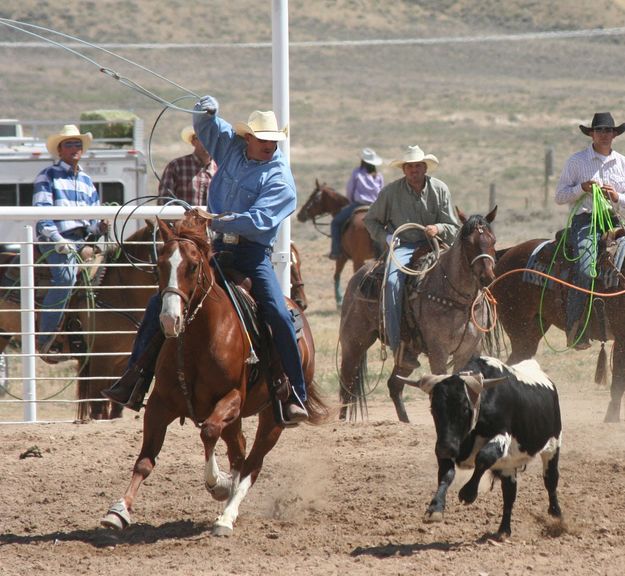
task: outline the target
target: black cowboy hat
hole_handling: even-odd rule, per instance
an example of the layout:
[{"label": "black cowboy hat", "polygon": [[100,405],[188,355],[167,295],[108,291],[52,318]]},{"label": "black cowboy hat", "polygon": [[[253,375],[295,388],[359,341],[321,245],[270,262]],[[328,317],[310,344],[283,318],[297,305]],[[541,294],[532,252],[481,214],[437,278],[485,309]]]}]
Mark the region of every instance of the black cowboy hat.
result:
[{"label": "black cowboy hat", "polygon": [[610,112],[600,112],[594,114],[591,126],[590,127],[579,125],[580,130],[586,135],[591,135],[592,130],[599,128],[612,128],[615,134],[618,135],[622,134],[625,130],[625,123],[615,127],[615,122]]}]

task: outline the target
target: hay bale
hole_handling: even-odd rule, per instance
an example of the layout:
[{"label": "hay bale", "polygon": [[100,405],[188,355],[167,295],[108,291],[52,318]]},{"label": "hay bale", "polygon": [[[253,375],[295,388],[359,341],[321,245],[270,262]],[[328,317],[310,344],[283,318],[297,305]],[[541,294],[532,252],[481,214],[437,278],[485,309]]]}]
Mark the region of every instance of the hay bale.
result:
[{"label": "hay bale", "polygon": [[[128,138],[132,140],[133,136],[133,130],[134,120],[138,118],[134,113],[124,110],[93,110],[80,113],[80,129],[82,133],[90,131],[95,139],[109,139]],[[122,143],[115,143],[113,145],[122,146]],[[89,123],[89,121],[98,121],[98,123]]]}]

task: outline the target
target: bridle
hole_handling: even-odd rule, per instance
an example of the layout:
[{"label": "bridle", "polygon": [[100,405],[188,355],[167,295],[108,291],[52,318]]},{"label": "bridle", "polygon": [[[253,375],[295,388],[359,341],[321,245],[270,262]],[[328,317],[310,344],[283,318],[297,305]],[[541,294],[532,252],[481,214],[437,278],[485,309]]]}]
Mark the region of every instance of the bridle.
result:
[{"label": "bridle", "polygon": [[319,227],[323,226],[326,227],[330,225],[328,222],[317,222],[317,218],[328,215],[326,213],[315,215],[310,215],[311,208],[316,204],[321,204],[321,196],[324,189],[324,185],[318,185],[311,196],[301,209],[301,212],[305,214],[307,218],[311,220],[315,229],[324,236],[330,237],[330,235]]},{"label": "bridle", "polygon": [[[194,408],[191,399],[191,394],[187,385],[185,377],[184,362],[184,337],[185,329],[193,320],[201,308],[205,299],[211,291],[214,285],[214,275],[206,273],[205,266],[205,260],[202,256],[202,249],[195,241],[185,238],[171,238],[165,242],[163,247],[169,244],[186,242],[191,244],[197,248],[200,253],[199,265],[199,269],[196,276],[196,283],[192,291],[190,296],[178,288],[167,286],[160,293],[162,298],[165,294],[171,293],[179,296],[182,300],[184,304],[184,310],[182,327],[177,339],[177,360],[176,371],[178,384],[184,396],[189,414],[196,427],[200,428],[201,424],[196,417]],[[190,305],[196,297],[196,293],[201,290],[202,294],[196,306],[191,309]]]},{"label": "bridle", "polygon": [[[184,304],[184,315],[181,335],[185,328],[193,320],[202,306],[205,299],[211,291],[214,285],[214,275],[206,273],[205,266],[205,259],[200,256],[199,265],[199,270],[196,276],[196,283],[192,291],[190,296],[178,288],[167,286],[160,292],[162,298],[167,293],[175,294],[180,297]],[[202,252],[200,246],[192,240],[185,238],[173,238],[165,241],[164,246],[174,243],[189,243],[196,247],[201,254]],[[190,305],[196,297],[196,294],[201,290],[202,292],[201,297],[196,305],[191,310]]]}]

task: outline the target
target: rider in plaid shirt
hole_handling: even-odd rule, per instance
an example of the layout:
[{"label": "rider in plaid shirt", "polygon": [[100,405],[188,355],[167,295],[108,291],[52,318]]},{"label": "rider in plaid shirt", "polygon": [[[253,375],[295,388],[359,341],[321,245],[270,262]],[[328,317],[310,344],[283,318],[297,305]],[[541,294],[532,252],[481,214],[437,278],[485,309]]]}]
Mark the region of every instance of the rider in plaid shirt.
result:
[{"label": "rider in plaid shirt", "polygon": [[[159,196],[169,198],[176,198],[184,201],[193,206],[206,206],[208,191],[212,178],[218,168],[195,134],[191,125],[181,131],[181,139],[194,147],[194,152],[170,161],[163,172],[159,185]],[[165,199],[160,201],[165,204]]]}]

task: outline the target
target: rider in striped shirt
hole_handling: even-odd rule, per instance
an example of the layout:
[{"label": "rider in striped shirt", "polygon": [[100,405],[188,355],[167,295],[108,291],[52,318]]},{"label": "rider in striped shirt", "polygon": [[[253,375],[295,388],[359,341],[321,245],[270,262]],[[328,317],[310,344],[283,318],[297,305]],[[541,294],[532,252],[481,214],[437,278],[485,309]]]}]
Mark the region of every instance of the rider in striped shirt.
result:
[{"label": "rider in striped shirt", "polygon": [[[108,222],[91,219],[76,219],[62,220],[42,219],[36,223],[37,240],[41,242],[40,249],[50,268],[52,288],[45,295],[40,315],[39,334],[37,340],[40,353],[47,353],[51,351],[62,320],[64,310],[76,280],[77,270],[77,253],[89,234],[98,237],[108,231]],[[81,134],[76,125],[66,125],[59,134],[51,135],[47,141],[47,149],[56,161],[38,174],[34,182],[33,205],[44,207],[91,207],[100,205],[99,195],[91,179],[81,168],[78,163],[84,150],[88,148],[92,141],[91,133]]]}]

